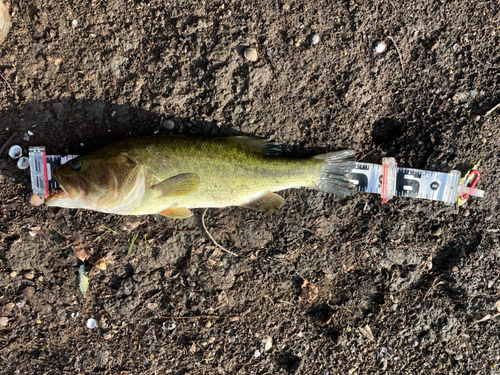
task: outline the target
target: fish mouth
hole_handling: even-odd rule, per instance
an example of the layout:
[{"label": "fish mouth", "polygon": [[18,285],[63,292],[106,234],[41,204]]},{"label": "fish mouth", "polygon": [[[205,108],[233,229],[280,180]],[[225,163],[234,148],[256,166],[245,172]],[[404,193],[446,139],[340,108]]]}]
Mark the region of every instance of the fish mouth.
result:
[{"label": "fish mouth", "polygon": [[53,174],[60,187],[62,188],[62,191],[58,192],[54,195],[58,196],[59,199],[63,192],[72,200],[85,199],[86,195],[85,183],[82,179],[77,176],[71,175],[61,174],[57,167],[53,172]]},{"label": "fish mouth", "polygon": [[67,203],[72,200],[71,199],[67,193],[63,190],[60,190],[46,198],[44,202],[47,206],[59,207],[63,207],[67,206]]}]

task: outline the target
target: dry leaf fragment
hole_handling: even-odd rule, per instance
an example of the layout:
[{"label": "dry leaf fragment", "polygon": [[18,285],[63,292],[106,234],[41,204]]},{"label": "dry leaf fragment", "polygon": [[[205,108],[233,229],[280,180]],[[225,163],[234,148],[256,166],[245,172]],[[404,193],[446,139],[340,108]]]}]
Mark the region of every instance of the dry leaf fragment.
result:
[{"label": "dry leaf fragment", "polygon": [[273,342],[272,337],[268,336],[262,341],[261,346],[262,347],[264,352],[266,352],[272,348]]},{"label": "dry leaf fragment", "polygon": [[304,280],[302,286],[302,291],[298,298],[298,299],[301,304],[311,303],[317,298],[318,294],[318,288],[312,283],[310,283],[306,280]]},{"label": "dry leaf fragment", "polygon": [[358,329],[366,338],[370,340],[374,340],[374,337],[372,332],[369,326],[367,325],[364,327],[359,327]]},{"label": "dry leaf fragment", "polygon": [[106,270],[107,266],[106,265],[106,260],[105,258],[101,258],[96,262],[95,267],[102,270]]},{"label": "dry leaf fragment", "polygon": [[323,326],[327,325],[329,323],[333,316],[333,312],[332,311],[328,311],[326,315],[318,321],[318,325]]},{"label": "dry leaf fragment", "polygon": [[194,354],[196,351],[196,345],[194,341],[190,347],[189,352],[190,354]]},{"label": "dry leaf fragment", "polygon": [[86,250],[85,249],[83,245],[75,245],[74,248],[74,252],[77,257],[78,258],[82,261],[83,261],[87,260],[90,256]]}]

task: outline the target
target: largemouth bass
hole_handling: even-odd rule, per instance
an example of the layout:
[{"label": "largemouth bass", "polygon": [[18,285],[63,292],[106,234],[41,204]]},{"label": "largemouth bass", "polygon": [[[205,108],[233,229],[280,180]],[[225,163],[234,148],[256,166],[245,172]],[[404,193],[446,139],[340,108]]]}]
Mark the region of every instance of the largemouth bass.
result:
[{"label": "largemouth bass", "polygon": [[190,208],[241,206],[262,211],[278,210],[283,204],[283,198],[273,192],[291,188],[306,187],[330,193],[348,195],[354,192],[348,177],[355,164],[355,152],[351,150],[326,153],[303,159],[279,157],[280,150],[277,144],[268,140],[244,136],[208,139],[166,135],[127,139],[74,159],[58,167],[52,172],[62,189],[45,200],[45,205],[69,208],[83,208],[109,213],[128,215],[160,214],[172,218],[183,218],[191,216]]}]

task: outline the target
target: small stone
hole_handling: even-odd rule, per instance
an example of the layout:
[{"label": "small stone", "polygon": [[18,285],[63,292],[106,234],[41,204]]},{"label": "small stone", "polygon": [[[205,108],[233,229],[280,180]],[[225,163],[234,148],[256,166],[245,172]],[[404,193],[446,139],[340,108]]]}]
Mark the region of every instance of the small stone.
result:
[{"label": "small stone", "polygon": [[170,120],[166,120],[163,125],[164,125],[164,127],[168,130],[173,130],[175,126],[175,125],[174,121]]},{"label": "small stone", "polygon": [[486,144],[487,142],[487,138],[486,137],[482,137],[482,140],[481,140],[483,144]]},{"label": "small stone", "polygon": [[260,357],[261,354],[259,350],[256,350],[254,353],[254,357],[256,358]]},{"label": "small stone", "polygon": [[500,300],[496,302],[495,305],[495,306],[498,312],[499,311],[500,313]]},{"label": "small stone", "polygon": [[432,50],[436,49],[439,43],[438,44],[438,39],[431,39],[428,44],[428,48],[431,50]]},{"label": "small stone", "polygon": [[205,325],[206,328],[210,328],[212,325],[211,321],[209,319]]},{"label": "small stone", "polygon": [[29,272],[25,272],[23,276],[25,276],[23,277],[29,280],[32,280],[34,277],[34,272],[32,271],[27,271]]},{"label": "small stone", "polygon": [[6,317],[0,317],[0,326],[3,327],[7,326],[8,322],[9,319]]},{"label": "small stone", "polygon": [[387,46],[385,42],[380,41],[376,43],[374,48],[375,52],[380,54],[381,53],[385,52],[387,48]]},{"label": "small stone", "polygon": [[310,41],[312,45],[315,45],[319,43],[320,39],[320,38],[318,34],[313,34],[311,37]]},{"label": "small stone", "polygon": [[284,4],[282,8],[284,12],[285,11],[289,11],[290,9],[290,5],[288,4]]},{"label": "small stone", "polygon": [[229,321],[231,322],[235,322],[239,321],[239,317],[237,316],[231,316],[233,317],[229,317]]},{"label": "small stone", "polygon": [[7,311],[8,311],[12,310],[15,306],[15,304],[11,302],[11,303],[6,304],[5,307]]},{"label": "small stone", "polygon": [[213,343],[215,341],[215,337],[213,336],[211,336],[208,341],[209,344]]},{"label": "small stone", "polygon": [[471,116],[473,120],[474,121],[476,122],[480,120],[481,118],[482,117],[478,114],[472,114],[472,116]]},{"label": "small stone", "polygon": [[468,209],[466,209],[463,214],[464,217],[466,217],[470,216],[470,210]]},{"label": "small stone", "polygon": [[16,271],[12,271],[10,274],[11,279],[12,278],[15,278],[17,276],[17,272]]},{"label": "small stone", "polygon": [[442,229],[439,227],[438,227],[432,231],[432,235],[437,237],[441,235],[442,233]]},{"label": "small stone", "polygon": [[148,303],[147,302],[146,307],[147,309],[153,311],[157,309],[158,308],[158,304],[156,303],[150,303],[152,302]]},{"label": "small stone", "polygon": [[249,47],[245,49],[244,54],[245,58],[250,61],[254,62],[258,60],[258,57],[256,49]]},{"label": "small stone", "polygon": [[73,19],[72,24],[75,28],[78,24],[78,21],[75,19]]}]

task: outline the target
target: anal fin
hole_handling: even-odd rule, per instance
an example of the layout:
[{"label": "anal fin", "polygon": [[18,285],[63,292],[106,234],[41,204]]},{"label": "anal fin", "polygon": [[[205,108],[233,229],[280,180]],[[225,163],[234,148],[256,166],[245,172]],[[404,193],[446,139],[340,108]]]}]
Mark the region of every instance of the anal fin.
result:
[{"label": "anal fin", "polygon": [[171,218],[186,218],[191,217],[192,213],[189,209],[182,207],[171,207],[173,208],[168,208],[158,213],[159,214],[166,217]]},{"label": "anal fin", "polygon": [[276,194],[271,192],[242,206],[244,207],[265,212],[274,211],[280,209],[284,202],[284,199],[280,196]]}]

